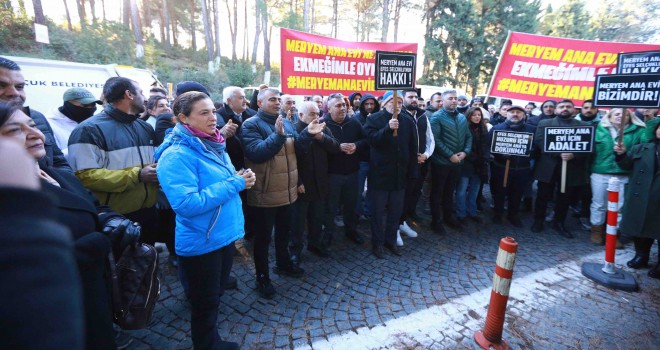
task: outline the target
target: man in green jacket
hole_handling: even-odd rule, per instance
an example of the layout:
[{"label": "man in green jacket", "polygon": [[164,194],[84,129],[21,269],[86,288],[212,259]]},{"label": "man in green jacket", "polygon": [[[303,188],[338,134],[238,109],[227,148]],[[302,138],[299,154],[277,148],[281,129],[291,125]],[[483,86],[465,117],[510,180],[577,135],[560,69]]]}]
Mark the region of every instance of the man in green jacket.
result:
[{"label": "man in green jacket", "polygon": [[429,121],[435,142],[435,149],[431,158],[431,176],[432,182],[431,197],[432,228],[435,233],[444,234],[443,220],[451,227],[460,231],[464,226],[456,219],[453,199],[454,193],[460,175],[462,163],[471,150],[472,138],[465,116],[456,111],[458,103],[456,90],[448,90],[442,93],[443,102],[442,107],[432,115]]}]

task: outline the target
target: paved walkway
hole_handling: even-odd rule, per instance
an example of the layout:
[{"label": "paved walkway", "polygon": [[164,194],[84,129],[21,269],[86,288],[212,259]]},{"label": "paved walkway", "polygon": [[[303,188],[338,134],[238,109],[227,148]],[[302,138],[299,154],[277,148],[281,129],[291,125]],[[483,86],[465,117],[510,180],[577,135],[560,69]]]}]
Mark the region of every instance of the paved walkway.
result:
[{"label": "paved walkway", "polygon": [[[423,223],[416,238],[404,238],[403,257],[397,257],[386,251],[386,260],[378,260],[371,254],[369,243],[359,247],[342,237],[336,238],[330,259],[322,259],[306,251],[302,267],[308,272],[301,280],[271,275],[278,294],[273,300],[261,299],[254,289],[254,267],[248,251],[241,246],[232,272],[238,279],[238,290],[228,290],[222,298],[218,328],[223,339],[238,342],[245,349],[455,349],[474,348],[473,332],[482,329],[487,311],[499,239],[507,235],[515,238],[519,244],[503,336],[514,349],[660,349],[660,281],[651,279],[646,274],[647,269],[632,272],[640,286],[640,293],[631,293],[611,290],[595,284],[580,274],[582,261],[602,261],[604,248],[589,243],[589,233],[578,229],[577,219],[570,218],[568,226],[578,235],[574,240],[563,238],[548,228],[543,233],[535,234],[528,229],[517,229],[510,225],[470,224],[465,232],[448,231],[446,236],[435,235]],[[148,329],[128,332],[134,339],[130,349],[191,349],[189,309],[174,269],[166,263],[166,252],[161,258],[161,298],[155,310],[153,325]],[[616,253],[619,268],[635,254],[630,243],[627,248]],[[361,232],[368,237],[368,223],[361,222]],[[530,215],[523,219],[526,228],[532,224]],[[654,245],[652,263],[656,261],[658,247]]]}]

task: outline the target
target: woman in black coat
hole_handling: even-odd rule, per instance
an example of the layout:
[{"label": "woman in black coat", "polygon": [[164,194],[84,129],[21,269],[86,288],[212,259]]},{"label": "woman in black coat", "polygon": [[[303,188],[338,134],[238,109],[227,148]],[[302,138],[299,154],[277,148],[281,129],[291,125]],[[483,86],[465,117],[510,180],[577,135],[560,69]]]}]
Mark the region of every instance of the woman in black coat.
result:
[{"label": "woman in black coat", "polygon": [[20,110],[0,103],[0,134],[24,143],[26,149],[35,160],[35,174],[41,181],[42,191],[57,201],[55,219],[70,230],[74,245],[74,252],[81,279],[85,322],[85,343],[87,349],[115,349],[110,289],[110,281],[106,279],[108,266],[107,256],[113,248],[117,260],[123,247],[138,240],[140,227],[104,206],[100,206],[91,193],[87,191],[73,174],[50,167],[38,168],[37,161],[45,156],[44,142],[45,137],[35,126],[34,121]]},{"label": "woman in black coat", "polygon": [[[650,254],[653,243],[660,240],[660,217],[658,213],[660,209],[660,124],[657,124],[653,132],[654,138],[647,143],[637,144],[626,152],[625,144],[615,144],[616,162],[622,169],[631,170],[630,177],[625,194],[625,203],[622,209],[622,220],[620,224],[621,234],[628,236],[633,236],[636,254],[634,258],[626,263],[628,267],[636,269],[648,266],[650,259]],[[658,249],[658,260],[653,268],[649,270],[648,275],[653,278],[660,279],[660,249]]]}]

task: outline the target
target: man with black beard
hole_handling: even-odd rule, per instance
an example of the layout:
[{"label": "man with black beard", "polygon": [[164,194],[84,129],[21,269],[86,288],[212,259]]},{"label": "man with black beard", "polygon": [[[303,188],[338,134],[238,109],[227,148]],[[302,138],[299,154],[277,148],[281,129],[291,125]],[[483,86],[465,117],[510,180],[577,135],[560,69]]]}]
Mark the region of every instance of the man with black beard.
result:
[{"label": "man with black beard", "polygon": [[594,106],[594,101],[590,99],[591,100],[585,100],[582,105],[581,111],[574,119],[585,122],[589,125],[597,126],[597,124],[601,121],[601,117],[599,114],[598,108]]},{"label": "man with black beard", "polygon": [[422,188],[428,169],[428,165],[427,161],[433,153],[435,147],[435,143],[427,115],[424,110],[418,107],[418,97],[416,89],[409,89],[404,91],[404,97],[403,101],[404,111],[410,115],[415,127],[412,131],[416,133],[417,145],[416,156],[417,154],[416,170],[413,174],[419,174],[419,176],[413,178],[406,184],[403,211],[401,215],[400,222],[399,231],[397,231],[397,244],[402,247],[403,243],[400,234],[401,231],[409,237],[417,237],[417,233],[407,224],[406,219],[417,220],[419,219],[416,214],[416,207],[421,195]]},{"label": "man with black beard", "polygon": [[566,181],[565,193],[558,193],[555,204],[553,228],[563,236],[567,238],[574,238],[573,234],[565,227],[564,223],[569,205],[572,197],[579,196],[579,191],[586,183],[588,168],[588,154],[582,153],[543,153],[545,128],[550,127],[565,127],[586,126],[586,122],[574,120],[574,105],[572,101],[566,99],[558,102],[556,110],[558,117],[541,121],[537,127],[534,139],[534,147],[541,153],[536,162],[534,176],[538,181],[538,192],[535,205],[534,218],[534,223],[530,229],[534,232],[539,232],[543,230],[543,222],[545,217],[548,202],[552,199],[555,187],[561,183],[562,160],[567,160]]},{"label": "man with black beard", "polygon": [[103,103],[89,91],[82,88],[72,88],[65,91],[63,98],[63,105],[51,111],[45,116],[53,131],[57,145],[66,157],[68,153],[68,142],[71,132],[75,129],[77,125],[93,115],[97,109],[96,105]]}]

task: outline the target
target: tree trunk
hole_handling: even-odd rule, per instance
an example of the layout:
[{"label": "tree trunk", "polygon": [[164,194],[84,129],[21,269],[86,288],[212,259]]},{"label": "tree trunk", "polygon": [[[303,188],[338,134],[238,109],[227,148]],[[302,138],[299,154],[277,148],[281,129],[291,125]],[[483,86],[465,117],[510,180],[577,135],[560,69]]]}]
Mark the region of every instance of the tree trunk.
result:
[{"label": "tree trunk", "polygon": [[382,42],[386,42],[387,40],[389,24],[389,10],[390,0],[383,0],[383,4],[382,23],[382,31],[381,40]]},{"label": "tree trunk", "polygon": [[213,0],[214,8],[214,12],[213,16],[215,25],[215,64],[218,69],[220,68],[221,60],[221,48],[220,15],[219,8],[220,4],[220,0]]},{"label": "tree trunk", "polygon": [[145,29],[148,30],[151,28],[152,24],[152,20],[151,7],[148,0],[142,2],[142,24]]},{"label": "tree trunk", "polygon": [[161,12],[163,17],[164,23],[163,27],[164,27],[165,32],[164,41],[168,50],[171,49],[171,40],[170,31],[171,25],[170,20],[169,9],[168,0],[162,0]]},{"label": "tree trunk", "polygon": [[208,72],[212,74],[215,72],[215,68],[213,64],[214,53],[213,50],[214,41],[213,40],[213,31],[210,25],[209,20],[207,15],[208,13],[207,4],[206,0],[201,0],[201,6],[203,26],[204,26],[205,41],[207,52],[207,56]]},{"label": "tree trunk", "polygon": [[338,13],[338,0],[333,0],[333,6],[332,23],[331,37],[335,38],[337,37],[337,33]]},{"label": "tree trunk", "polygon": [[237,59],[236,49],[237,37],[237,30],[238,22],[237,18],[238,4],[237,0],[234,0],[233,7],[233,15],[234,27],[234,31],[232,34],[232,60],[236,61]]},{"label": "tree trunk", "polygon": [[73,31],[73,29],[70,14],[67,2],[66,0],[63,0],[65,10],[67,21],[68,30],[71,31]]},{"label": "tree trunk", "polygon": [[269,85],[270,83],[270,73],[271,68],[270,57],[270,42],[268,32],[268,15],[267,6],[264,0],[262,11],[262,28],[264,43],[264,84]]},{"label": "tree trunk", "polygon": [[248,3],[244,2],[244,24],[245,28],[243,36],[243,50],[242,61],[246,61],[249,55],[247,44],[248,36],[248,25],[247,18],[248,20],[247,13],[247,4]]},{"label": "tree trunk", "polygon": [[238,27],[237,18],[237,0],[233,0],[233,17],[232,15],[232,11],[229,6],[229,0],[225,0],[227,11],[228,21],[230,29],[230,33],[232,44],[232,60],[237,60],[236,50],[237,32],[237,25]]},{"label": "tree trunk", "polygon": [[130,7],[131,19],[133,27],[133,31],[136,38],[136,57],[139,58],[143,57],[144,55],[143,37],[139,20],[139,11],[137,5],[137,0],[130,0]]},{"label": "tree trunk", "polygon": [[304,32],[309,32],[310,30],[310,0],[304,0],[303,11]]},{"label": "tree trunk", "polygon": [[191,44],[193,51],[197,51],[196,39],[195,20],[195,0],[190,0],[190,24],[191,40]]},{"label": "tree trunk", "polygon": [[396,0],[395,4],[394,13],[394,42],[398,42],[398,29],[400,17],[401,7],[401,1],[403,0]]},{"label": "tree trunk", "polygon": [[46,24],[45,19],[41,2],[41,0],[32,0],[35,17],[35,23],[36,23],[44,25]]},{"label": "tree trunk", "polygon": [[102,10],[103,21],[106,21],[107,20],[106,15],[105,0],[101,0]]},{"label": "tree trunk", "polygon": [[316,22],[316,18],[315,7],[316,9],[315,2],[317,0],[312,0],[311,10],[312,9],[311,15],[310,32],[314,32]]},{"label": "tree trunk", "polygon": [[19,10],[19,15],[22,17],[27,17],[27,14],[25,6],[24,0],[18,0]]},{"label": "tree trunk", "polygon": [[95,5],[95,0],[89,0],[90,7],[92,16],[92,20],[95,25],[97,22],[96,12]]},{"label": "tree trunk", "polygon": [[171,7],[168,7],[168,14],[170,14],[171,18],[172,42],[173,46],[178,46],[178,21],[176,11],[174,11],[174,8],[172,3],[168,0],[168,5]]},{"label": "tree trunk", "polygon": [[86,21],[85,4],[85,0],[76,0],[77,5],[78,9],[78,12],[80,20],[81,29],[85,29],[86,27]]},{"label": "tree trunk", "polygon": [[122,21],[124,25],[124,26],[129,27],[130,25],[130,0],[123,0],[123,12]]},{"label": "tree trunk", "polygon": [[252,69],[253,73],[256,73],[257,52],[258,48],[259,39],[261,30],[260,27],[261,22],[260,15],[261,11],[260,6],[260,0],[255,0],[255,16],[256,20],[255,25],[256,29],[255,34],[253,45],[253,50],[251,60]]}]

